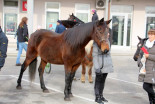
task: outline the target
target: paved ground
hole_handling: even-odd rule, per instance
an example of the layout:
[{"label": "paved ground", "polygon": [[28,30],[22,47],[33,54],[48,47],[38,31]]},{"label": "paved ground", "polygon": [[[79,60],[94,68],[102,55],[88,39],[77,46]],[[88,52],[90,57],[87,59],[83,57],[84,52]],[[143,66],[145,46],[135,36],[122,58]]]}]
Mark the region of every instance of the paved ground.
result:
[{"label": "paved ground", "polygon": [[[84,84],[80,82],[80,80],[75,81],[74,80],[72,90],[74,97],[71,102],[66,102],[63,100],[64,94],[63,95],[64,85],[64,70],[63,66],[52,65],[52,73],[50,74],[44,74],[45,78],[44,77],[46,86],[48,86],[50,93],[46,94],[41,91],[39,82],[38,73],[37,73],[35,82],[30,84],[27,71],[24,74],[22,85],[23,89],[21,90],[16,90],[16,83],[17,79],[20,69],[20,67],[16,67],[15,64],[16,58],[14,57],[8,57],[6,61],[6,63],[4,67],[0,73],[0,104],[97,104],[95,103],[94,102],[94,93],[93,89],[94,83],[92,84],[88,83],[88,81]],[[116,56],[112,56],[114,65],[115,72],[111,74],[108,75],[108,79],[106,80],[106,84],[104,94],[104,96],[110,101],[106,104],[149,104],[146,93],[142,88],[142,83],[137,82],[138,73],[138,69],[136,65],[136,62],[133,61],[132,56],[118,56],[114,55]],[[76,76],[78,80],[80,78],[81,70],[81,66],[77,71]],[[25,58],[22,58],[22,63],[24,59]],[[93,80],[94,78],[94,73],[93,75]]]}]

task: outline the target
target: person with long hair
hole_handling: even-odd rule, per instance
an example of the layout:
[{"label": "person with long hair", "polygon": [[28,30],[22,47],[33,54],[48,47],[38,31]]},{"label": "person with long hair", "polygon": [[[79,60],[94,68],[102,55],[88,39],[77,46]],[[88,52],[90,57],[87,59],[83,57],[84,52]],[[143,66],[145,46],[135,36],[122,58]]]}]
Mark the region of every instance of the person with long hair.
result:
[{"label": "person with long hair", "polygon": [[21,66],[20,59],[21,53],[22,55],[22,53],[23,48],[26,52],[27,50],[27,46],[26,42],[28,42],[28,29],[27,25],[28,19],[27,17],[23,17],[18,27],[17,33],[18,35],[19,49],[16,62],[16,66]]}]

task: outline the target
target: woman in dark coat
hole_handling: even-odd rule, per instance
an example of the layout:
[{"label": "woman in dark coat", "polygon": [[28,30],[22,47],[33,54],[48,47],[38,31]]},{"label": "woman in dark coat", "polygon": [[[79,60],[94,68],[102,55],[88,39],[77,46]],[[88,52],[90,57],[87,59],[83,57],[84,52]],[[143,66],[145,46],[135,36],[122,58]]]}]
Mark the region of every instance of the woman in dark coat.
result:
[{"label": "woman in dark coat", "polygon": [[144,89],[148,94],[149,99],[150,103],[151,104],[155,104],[155,93],[153,89],[153,85],[155,84],[155,29],[151,29],[148,33],[148,37],[149,39],[147,40],[145,45],[147,49],[149,54],[145,54],[146,60],[145,65],[146,73],[143,81],[144,81],[143,87]]},{"label": "woman in dark coat", "polygon": [[20,24],[19,24],[17,32],[18,35],[19,49],[16,62],[16,66],[21,66],[20,59],[21,53],[22,55],[22,52],[23,48],[26,52],[27,50],[27,43],[25,42],[28,42],[28,29],[27,25],[28,19],[27,17],[23,17]]},{"label": "woman in dark coat", "polygon": [[96,10],[92,10],[92,16],[93,14],[92,18],[92,22],[96,21],[97,19],[98,21],[98,14],[97,16]]},{"label": "woman in dark coat", "polygon": [[7,53],[6,55],[7,51],[8,43],[8,39],[4,33],[1,28],[1,25],[0,28],[0,71],[1,69],[4,65],[5,61],[5,58],[7,57]]}]

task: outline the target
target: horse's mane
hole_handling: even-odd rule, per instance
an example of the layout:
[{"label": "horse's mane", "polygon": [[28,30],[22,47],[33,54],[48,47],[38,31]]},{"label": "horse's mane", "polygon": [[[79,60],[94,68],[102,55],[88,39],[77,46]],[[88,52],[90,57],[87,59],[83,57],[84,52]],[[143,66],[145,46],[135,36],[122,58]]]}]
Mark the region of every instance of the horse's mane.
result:
[{"label": "horse's mane", "polygon": [[85,42],[86,38],[90,36],[90,35],[93,31],[93,28],[96,23],[97,22],[92,22],[84,24],[83,24],[79,26],[72,28],[69,29],[64,32],[64,39],[73,49],[73,47],[77,47],[81,45],[81,44]]},{"label": "horse's mane", "polygon": [[74,18],[75,18],[79,21],[76,22],[84,23],[86,22],[84,22],[75,16],[73,14]]}]

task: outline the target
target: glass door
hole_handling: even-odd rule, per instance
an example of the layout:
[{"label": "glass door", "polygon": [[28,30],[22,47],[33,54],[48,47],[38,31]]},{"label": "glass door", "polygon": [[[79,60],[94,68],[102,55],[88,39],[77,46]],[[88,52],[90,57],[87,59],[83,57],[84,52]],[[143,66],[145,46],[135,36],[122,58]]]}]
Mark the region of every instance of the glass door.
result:
[{"label": "glass door", "polygon": [[112,45],[123,46],[129,46],[130,44],[130,32],[131,22],[128,16],[128,14],[116,14],[118,13],[114,14],[113,12],[112,17],[112,22],[111,27],[113,31],[113,40]]},{"label": "glass door", "polygon": [[147,34],[150,29],[154,29],[155,27],[155,15],[147,15],[146,18],[146,38],[148,35]]},{"label": "glass door", "polygon": [[17,14],[11,13],[5,13],[4,16],[4,32],[8,35],[14,35],[17,29]]},{"label": "glass door", "polygon": [[55,31],[57,23],[57,21],[59,18],[59,12],[47,12],[46,21],[46,29],[50,30]]}]

